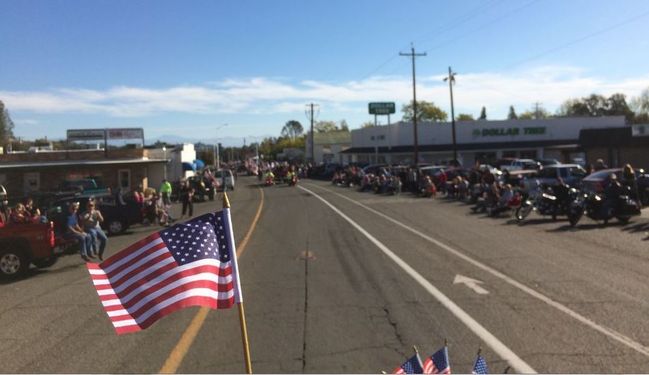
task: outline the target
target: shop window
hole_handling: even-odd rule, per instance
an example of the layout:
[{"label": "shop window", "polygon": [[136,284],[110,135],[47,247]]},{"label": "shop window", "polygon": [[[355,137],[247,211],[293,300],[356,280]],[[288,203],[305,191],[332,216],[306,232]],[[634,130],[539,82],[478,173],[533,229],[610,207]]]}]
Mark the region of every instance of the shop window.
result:
[{"label": "shop window", "polygon": [[120,188],[124,191],[126,191],[130,190],[131,186],[130,181],[131,183],[131,170],[129,169],[122,169],[118,170],[118,184]]},{"label": "shop window", "polygon": [[504,158],[516,158],[516,151],[503,151],[502,156]]},{"label": "shop window", "polygon": [[524,151],[520,151],[520,158],[523,159],[536,159],[537,157],[537,150],[522,150]]},{"label": "shop window", "polygon": [[23,188],[24,186],[24,192],[29,193],[29,192],[38,191],[40,188],[40,173],[38,172],[27,172],[29,173],[24,173],[23,177],[24,183]]}]

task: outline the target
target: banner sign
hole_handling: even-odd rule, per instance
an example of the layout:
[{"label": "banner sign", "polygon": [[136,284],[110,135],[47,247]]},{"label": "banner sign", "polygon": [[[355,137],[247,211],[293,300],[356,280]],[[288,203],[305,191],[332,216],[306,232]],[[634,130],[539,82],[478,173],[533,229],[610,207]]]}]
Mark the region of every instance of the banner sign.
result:
[{"label": "banner sign", "polygon": [[71,129],[67,130],[67,141],[82,141],[103,140],[107,139],[111,140],[120,139],[144,139],[143,128],[113,128],[109,129]]},{"label": "banner sign", "polygon": [[108,139],[142,139],[144,136],[143,132],[143,128],[118,128],[114,129],[107,129],[108,133]]},{"label": "banner sign", "polygon": [[104,140],[105,136],[105,129],[68,129],[67,132],[67,141],[79,141],[100,140]]}]

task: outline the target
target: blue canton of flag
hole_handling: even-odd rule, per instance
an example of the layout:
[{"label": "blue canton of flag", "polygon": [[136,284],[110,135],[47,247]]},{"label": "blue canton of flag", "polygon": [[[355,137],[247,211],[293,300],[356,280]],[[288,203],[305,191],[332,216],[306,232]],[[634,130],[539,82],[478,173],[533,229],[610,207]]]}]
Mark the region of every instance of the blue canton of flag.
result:
[{"label": "blue canton of flag", "polygon": [[229,261],[230,254],[223,221],[222,212],[212,213],[200,216],[180,225],[176,225],[160,232],[160,236],[170,250],[174,258],[179,265],[184,265],[188,263],[205,259],[214,259],[219,260],[224,263]]},{"label": "blue canton of flag", "polygon": [[424,364],[424,374],[450,374],[451,372],[450,364],[447,347],[446,346],[427,358]]},{"label": "blue canton of flag", "polygon": [[418,354],[416,354],[405,362],[399,367],[392,372],[395,374],[423,374],[423,369],[422,364]]},{"label": "blue canton of flag", "polygon": [[481,356],[479,354],[475,362],[472,372],[474,374],[489,374],[487,365],[486,360]]}]

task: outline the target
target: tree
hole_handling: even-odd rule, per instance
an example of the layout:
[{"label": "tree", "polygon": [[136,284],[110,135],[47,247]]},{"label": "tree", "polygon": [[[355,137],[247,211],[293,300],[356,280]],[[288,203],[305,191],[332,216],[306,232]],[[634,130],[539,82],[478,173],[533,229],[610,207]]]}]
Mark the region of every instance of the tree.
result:
[{"label": "tree", "polygon": [[630,108],[626,102],[626,98],[624,94],[616,93],[607,98],[601,95],[595,94],[579,99],[569,99],[564,102],[557,113],[562,116],[588,117],[611,116],[619,115],[624,116],[629,122],[633,120],[635,114]]},{"label": "tree", "polygon": [[478,119],[479,120],[487,120],[486,108],[483,106],[481,110],[480,115]]},{"label": "tree", "polygon": [[14,124],[11,118],[8,110],[2,101],[0,101],[0,145],[4,146],[11,142],[13,136],[13,132]]},{"label": "tree", "polygon": [[349,131],[349,127],[345,119],[344,119],[340,121],[340,130]]},{"label": "tree", "polygon": [[475,121],[473,115],[469,114],[458,114],[458,116],[456,118],[457,121]]},{"label": "tree", "polygon": [[[417,121],[445,121],[448,117],[447,113],[440,108],[436,106],[433,102],[419,101],[417,103]],[[403,121],[409,122],[413,120],[413,100],[408,105],[404,105],[401,110],[403,114]]]},{"label": "tree", "polygon": [[631,104],[636,113],[649,113],[649,88],[645,88],[647,89],[643,90],[639,97],[632,99]]},{"label": "tree", "polygon": [[339,130],[339,129],[335,122],[333,121],[318,121],[314,126],[314,131],[318,132],[319,133],[325,133],[327,132]]},{"label": "tree", "polygon": [[368,121],[364,123],[361,126],[361,128],[367,128],[372,127],[374,126],[374,122]]},{"label": "tree", "polygon": [[511,107],[509,109],[508,120],[513,120],[518,119],[518,117],[513,106],[509,106]]},{"label": "tree", "polygon": [[281,132],[282,136],[292,139],[294,139],[298,136],[302,134],[304,129],[300,122],[299,122],[295,120],[290,120],[283,127]]}]

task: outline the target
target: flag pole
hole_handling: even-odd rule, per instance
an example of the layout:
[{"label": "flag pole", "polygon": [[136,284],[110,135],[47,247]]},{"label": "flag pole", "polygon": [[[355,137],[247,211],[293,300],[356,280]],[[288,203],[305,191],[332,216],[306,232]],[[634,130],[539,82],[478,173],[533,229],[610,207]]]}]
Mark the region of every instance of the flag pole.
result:
[{"label": "flag pole", "polygon": [[[242,340],[244,355],[245,359],[246,373],[248,374],[252,374],[252,369],[248,336],[243,301],[239,300],[237,304],[238,308],[240,324]],[[227,194],[224,189],[223,196],[223,209],[230,209],[230,203]],[[233,257],[235,257],[235,263],[236,261],[236,252],[233,247]]]}]

